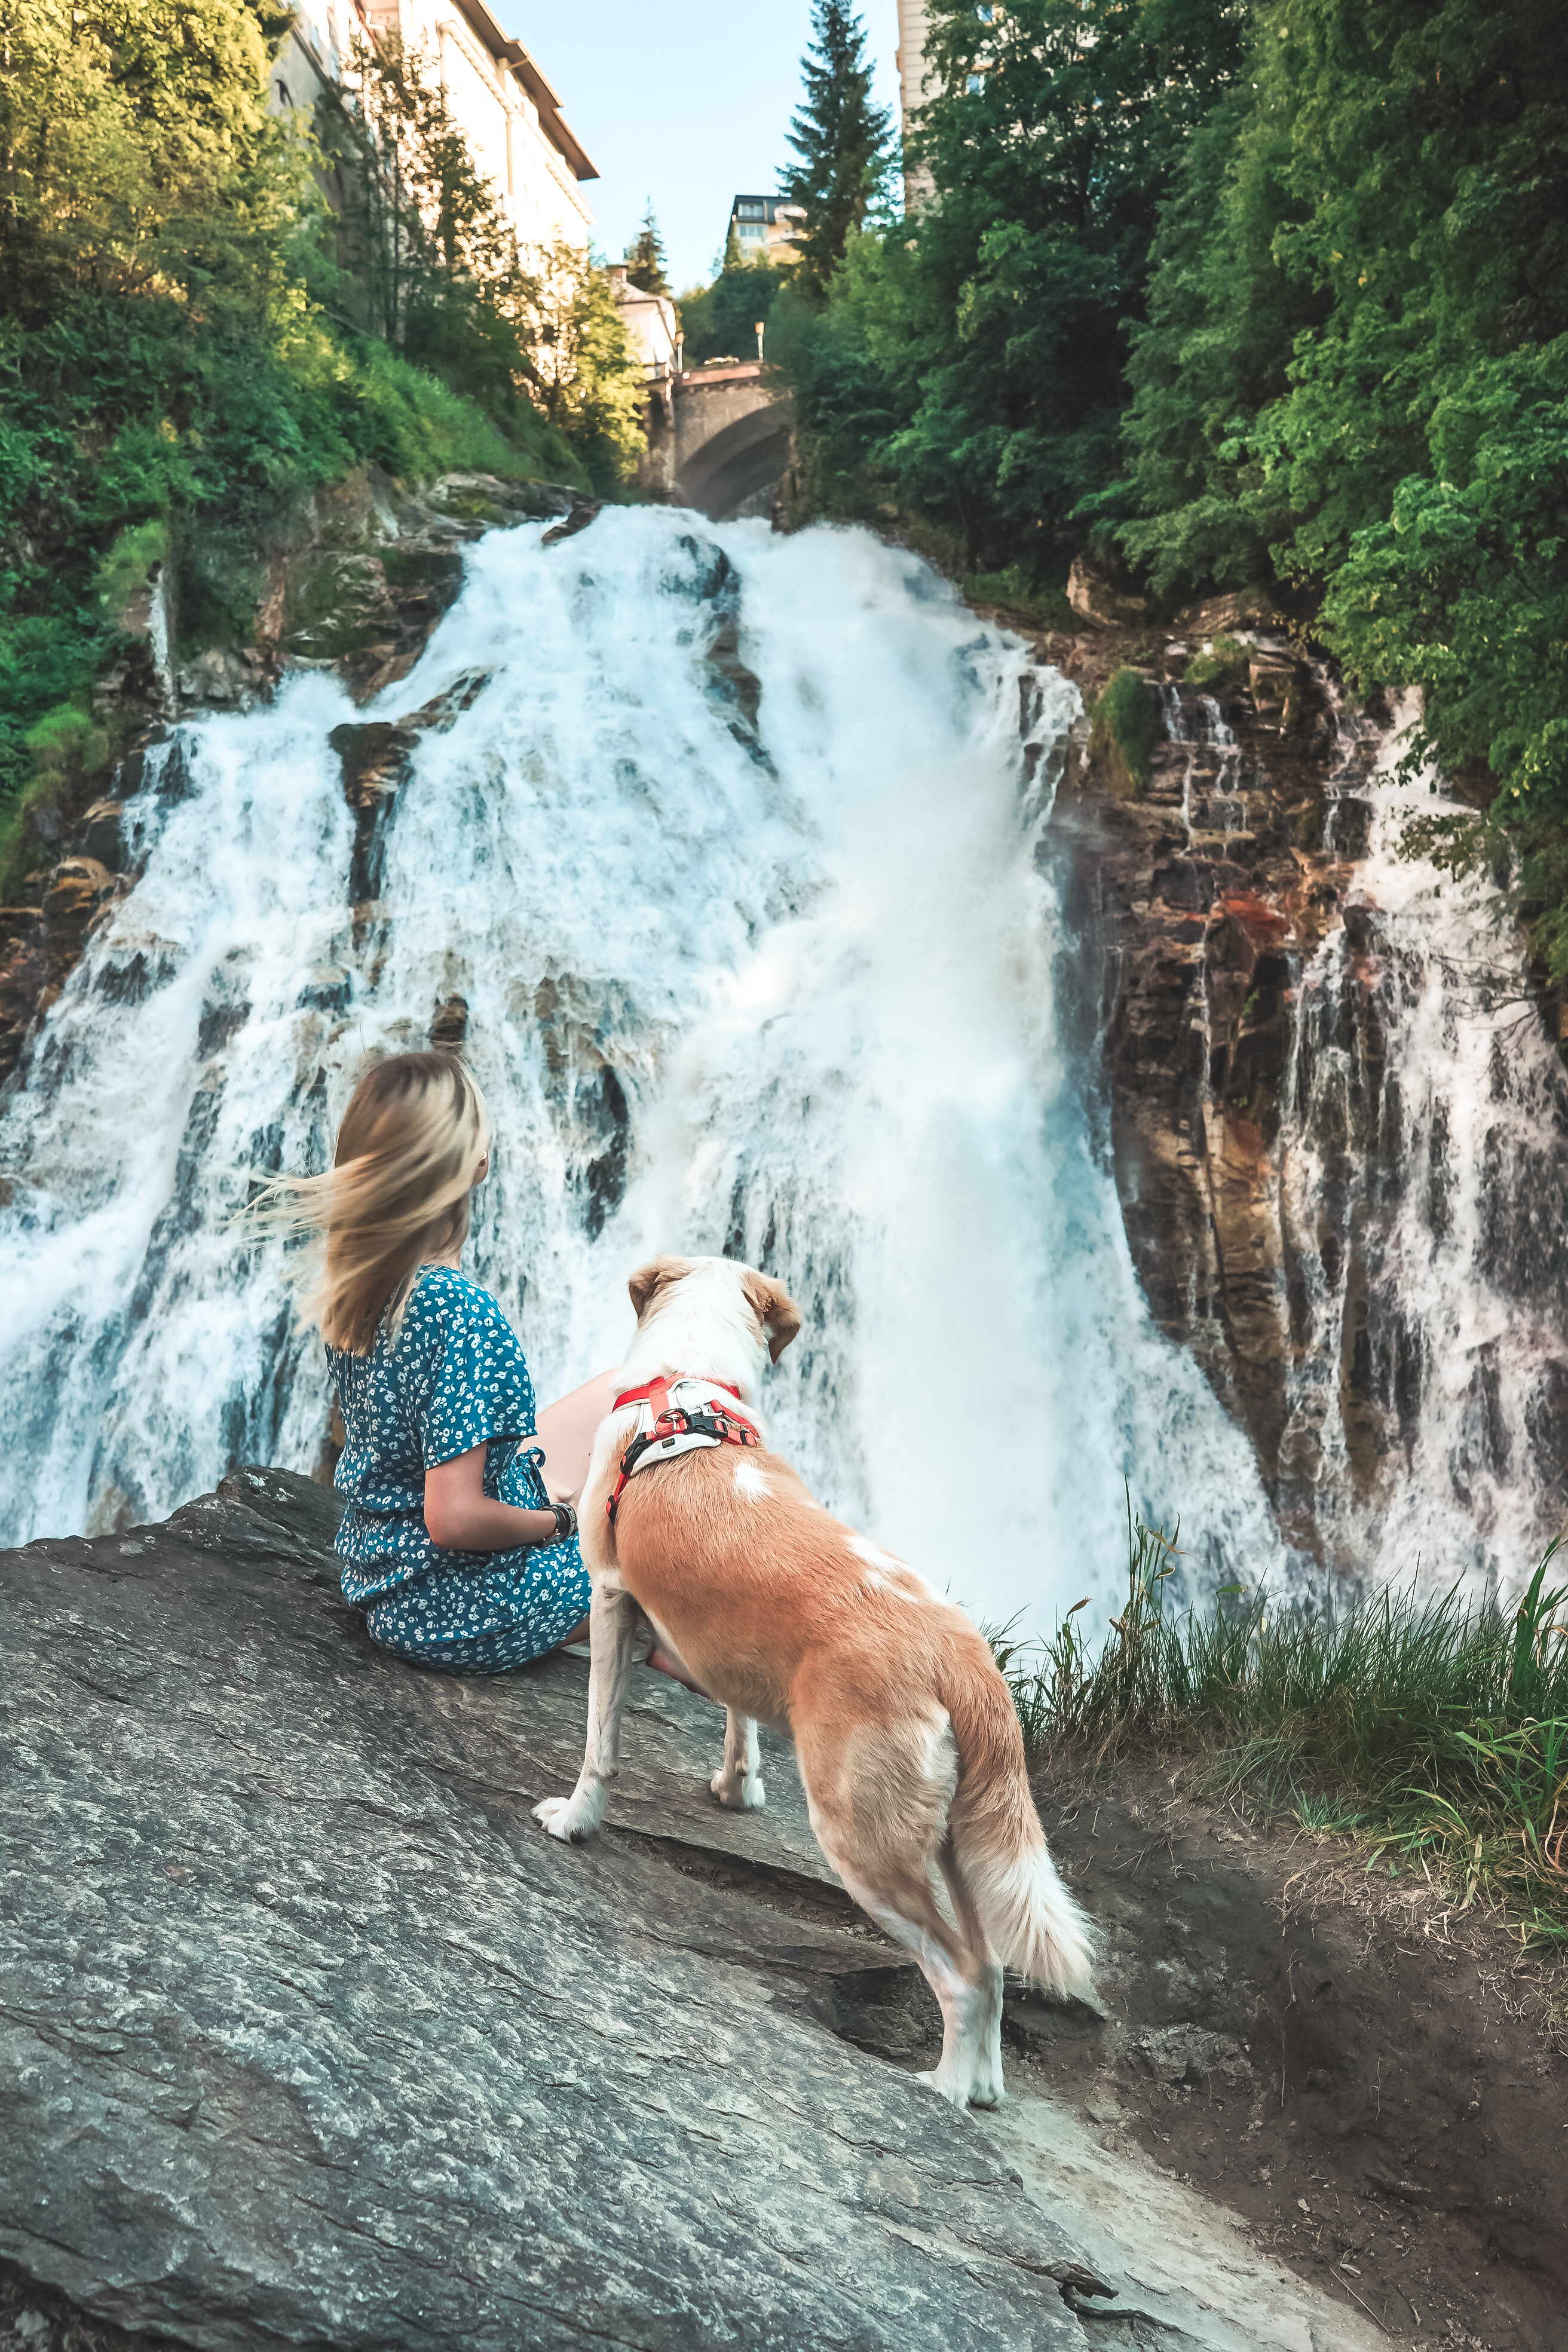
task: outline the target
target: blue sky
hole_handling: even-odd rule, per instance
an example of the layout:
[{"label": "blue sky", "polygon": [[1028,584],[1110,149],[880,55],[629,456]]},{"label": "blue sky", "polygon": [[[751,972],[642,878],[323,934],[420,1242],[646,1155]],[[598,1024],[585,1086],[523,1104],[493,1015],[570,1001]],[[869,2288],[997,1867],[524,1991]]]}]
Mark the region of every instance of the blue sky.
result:
[{"label": "blue sky", "polygon": [[[651,194],[678,291],[706,280],[722,244],[731,197],[742,189],[772,194],[786,154],[784,136],[800,92],[799,65],[809,34],[811,0],[671,0],[661,8],[646,0],[575,0],[575,5],[545,7],[533,0],[491,0],[496,18],[527,45],[559,93],[568,121],[603,175],[583,190],[598,220],[597,241],[608,258],[620,257]],[[878,71],[877,97],[895,106],[896,0],[859,0]]]}]

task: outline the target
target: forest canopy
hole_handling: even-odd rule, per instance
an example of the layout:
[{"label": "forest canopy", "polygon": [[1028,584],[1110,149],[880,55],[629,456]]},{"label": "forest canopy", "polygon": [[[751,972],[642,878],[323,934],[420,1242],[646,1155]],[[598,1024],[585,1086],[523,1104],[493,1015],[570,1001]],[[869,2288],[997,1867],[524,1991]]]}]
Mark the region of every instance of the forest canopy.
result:
[{"label": "forest canopy", "polygon": [[1568,61],[1554,0],[931,0],[928,101],[906,141],[927,192],[905,219],[853,232],[823,291],[792,288],[776,310],[770,350],[790,376],[801,421],[807,511],[906,515],[948,536],[961,571],[1007,571],[1038,590],[1058,588],[1076,553],[1130,569],[1160,601],[1245,587],[1268,591],[1364,686],[1422,689],[1423,740],[1483,813],[1428,823],[1424,845],[1453,861],[1508,864],[1554,977],[1568,976]]}]

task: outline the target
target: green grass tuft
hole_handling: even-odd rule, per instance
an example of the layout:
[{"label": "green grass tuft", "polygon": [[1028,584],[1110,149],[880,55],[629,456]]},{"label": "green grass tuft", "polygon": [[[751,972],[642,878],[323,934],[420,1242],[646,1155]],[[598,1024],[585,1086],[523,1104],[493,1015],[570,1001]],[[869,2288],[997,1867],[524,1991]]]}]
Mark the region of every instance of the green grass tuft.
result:
[{"label": "green grass tuft", "polygon": [[1004,1633],[991,1637],[1033,1757],[1084,1748],[1108,1759],[1144,1738],[1187,1740],[1210,1754],[1215,1785],[1295,1815],[1309,1830],[1354,1837],[1369,1844],[1367,1867],[1443,1882],[1462,1909],[1481,1898],[1507,1910],[1526,1940],[1568,1945],[1568,1587],[1547,1583],[1558,1546],[1550,1547],[1515,1612],[1387,1589],[1336,1611],[1301,1602],[1276,1609],[1268,1595],[1226,1587],[1205,1612],[1177,1612],[1166,1601],[1177,1558],[1175,1538],[1138,1520],[1129,1508],[1129,1600],[1094,1655],[1068,1613],[1032,1657]]},{"label": "green grass tuft", "polygon": [[1152,751],[1163,737],[1163,724],[1159,694],[1137,670],[1124,667],[1114,672],[1092,710],[1089,754],[1106,766],[1125,793],[1141,794],[1151,781]]}]

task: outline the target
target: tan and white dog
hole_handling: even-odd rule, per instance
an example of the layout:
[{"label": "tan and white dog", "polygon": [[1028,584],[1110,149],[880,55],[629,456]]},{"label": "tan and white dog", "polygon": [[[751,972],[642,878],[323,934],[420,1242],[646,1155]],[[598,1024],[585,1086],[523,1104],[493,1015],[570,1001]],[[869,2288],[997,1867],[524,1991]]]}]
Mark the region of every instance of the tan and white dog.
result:
[{"label": "tan and white dog", "polygon": [[1004,1963],[1058,1993],[1087,1988],[1091,1956],[1088,1924],[1058,1880],[1027,1784],[1021,1736],[1007,1688],[980,1633],[915,1573],[822,1509],[790,1465],[771,1450],[752,1401],[766,1360],[775,1360],[800,1328],[800,1313],[776,1283],[729,1259],[662,1257],[638,1271],[628,1285],[639,1324],[623,1371],[622,1392],[658,1379],[700,1375],[734,1391],[760,1445],[720,1444],[650,1461],[623,1483],[613,1523],[605,1511],[644,1407],[627,1404],[599,1425],[581,1503],[582,1551],[592,1582],[589,1712],[585,1761],[573,1795],[540,1803],[534,1815],[554,1837],[576,1843],[598,1828],[615,1773],[640,1612],[700,1685],[727,1708],[723,1764],[710,1785],[724,1806],[760,1807],[757,1722],[793,1736],[815,1836],[847,1891],[920,1965],[940,2001],[945,2034],[940,2064],[923,2079],[954,2104],[994,2105],[1003,2095],[1000,2037]]}]

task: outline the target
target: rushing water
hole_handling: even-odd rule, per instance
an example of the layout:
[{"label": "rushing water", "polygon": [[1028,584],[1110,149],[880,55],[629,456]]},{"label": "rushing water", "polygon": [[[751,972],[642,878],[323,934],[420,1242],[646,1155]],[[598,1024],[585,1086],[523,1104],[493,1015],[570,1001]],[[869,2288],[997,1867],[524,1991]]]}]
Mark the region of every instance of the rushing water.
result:
[{"label": "rushing water", "polygon": [[[0,1522],[9,1540],[160,1514],[249,1457],[309,1468],[320,1459],[330,1402],[318,1348],[291,1329],[278,1245],[249,1243],[228,1223],[258,1172],[319,1166],[365,1054],[426,1043],[436,1009],[466,1001],[468,1049],[492,1106],[497,1139],[469,1261],[513,1314],[545,1396],[616,1360],[628,1332],[626,1275],[655,1250],[731,1251],[778,1272],[806,1311],[806,1329],[768,1385],[775,1431],[824,1496],[994,1620],[1115,1592],[1124,1475],[1148,1509],[1183,1517],[1207,1571],[1279,1559],[1249,1452],[1189,1362],[1152,1329],[1055,1024],[1053,965],[1067,950],[1042,835],[1074,690],[965,611],[919,562],[858,533],[700,526],[665,511],[618,510],[551,551],[532,525],[487,537],[470,553],[466,588],[411,677],[363,714],[324,676],[294,678],[269,709],[184,727],[130,808],[141,876],[52,1011],[0,1131],[10,1190],[0,1323]],[[447,726],[422,732],[380,843],[376,903],[350,908],[354,834],[331,730],[413,711],[461,683]],[[744,674],[707,658],[739,622],[739,654],[762,692],[753,729]]]},{"label": "rushing water", "polygon": [[1287,1483],[1307,1496],[1331,1559],[1389,1579],[1417,1570],[1438,1584],[1464,1576],[1476,1590],[1514,1590],[1568,1517],[1568,1230],[1563,1218],[1568,1085],[1531,1002],[1531,980],[1489,878],[1457,882],[1424,860],[1399,854],[1409,818],[1459,805],[1433,797],[1431,778],[1401,775],[1413,706],[1386,725],[1335,709],[1340,759],[1331,790],[1370,811],[1366,846],[1344,914],[1300,976],[1281,1138],[1282,1204],[1299,1269],[1302,1343],[1288,1380]]}]

